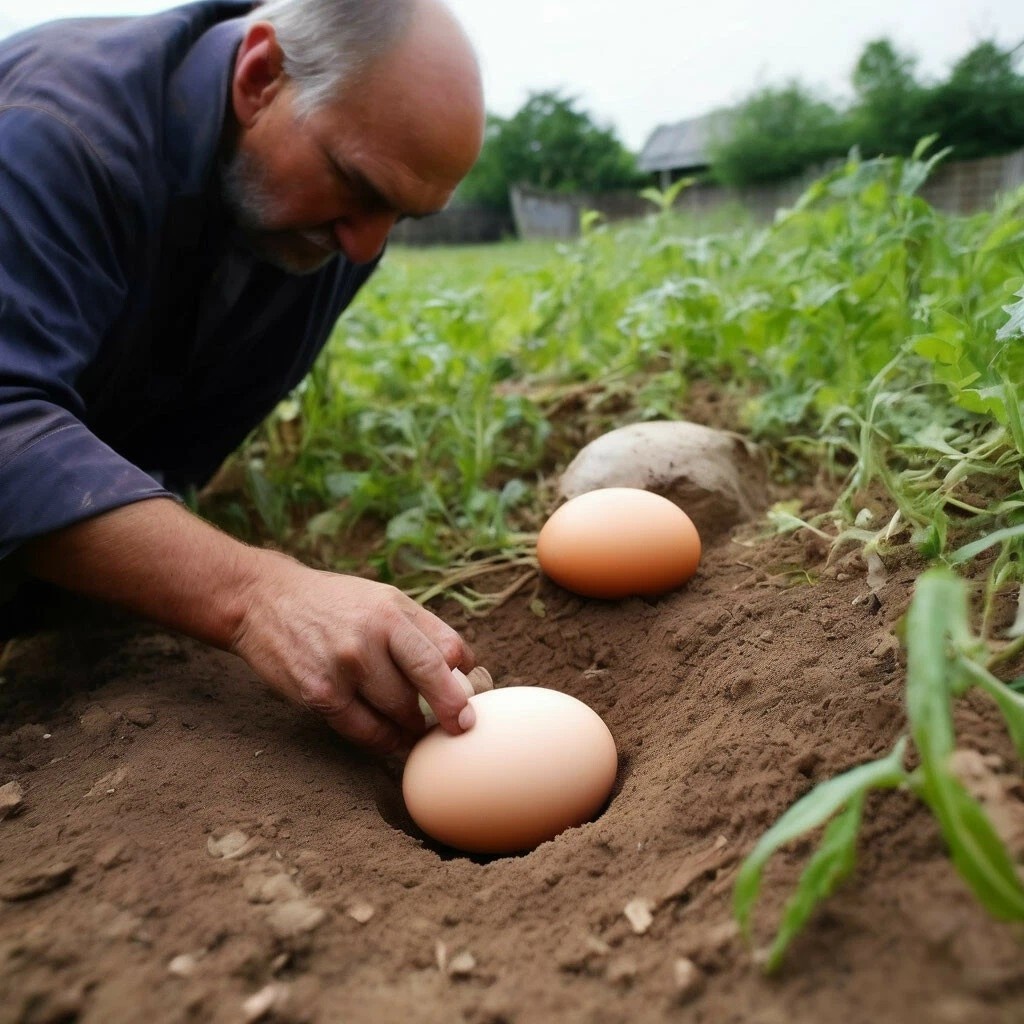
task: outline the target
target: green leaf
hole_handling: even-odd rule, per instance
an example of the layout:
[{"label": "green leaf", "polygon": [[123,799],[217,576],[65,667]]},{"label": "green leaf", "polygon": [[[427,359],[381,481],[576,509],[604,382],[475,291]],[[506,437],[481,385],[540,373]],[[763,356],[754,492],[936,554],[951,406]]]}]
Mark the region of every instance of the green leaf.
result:
[{"label": "green leaf", "polygon": [[990,695],[1000,708],[1020,758],[1024,761],[1024,696],[994,676],[981,666],[967,658],[961,658],[961,667],[977,685]]},{"label": "green leaf", "polygon": [[983,809],[946,767],[937,770],[934,765],[932,770],[924,772],[925,784],[914,787],[937,816],[955,866],[980,901],[993,916],[1005,920],[1024,920],[1024,889],[1014,863]]},{"label": "green leaf", "polygon": [[936,569],[927,572],[919,578],[907,617],[907,701],[911,732],[922,758],[932,764],[943,764],[954,749],[954,734],[951,705],[949,641],[951,634],[966,638],[966,595],[962,583],[946,570]]},{"label": "green leaf", "polygon": [[949,556],[950,565],[958,565],[971,560],[992,546],[1024,536],[1024,524],[1016,526],[1009,527],[993,532],[952,552]]},{"label": "green leaf", "polygon": [[908,679],[907,698],[910,731],[922,761],[913,786],[936,815],[956,868],[988,911],[1001,918],[1024,919],[1024,888],[1010,857],[983,810],[948,768],[955,741],[950,697],[962,671],[959,654],[955,660],[950,646],[966,650],[976,646],[968,628],[965,584],[945,569],[929,570],[919,579],[907,618]]},{"label": "green leaf", "polygon": [[824,823],[851,801],[876,788],[893,788],[908,780],[902,764],[907,740],[901,739],[892,752],[884,758],[857,767],[819,785],[795,804],[763,835],[741,867],[734,889],[734,912],[742,928],[749,936],[751,912],[758,896],[762,874],[767,861],[782,846]]},{"label": "green leaf", "polygon": [[850,874],[855,864],[856,841],[860,825],[865,795],[861,793],[852,799],[843,811],[829,823],[818,848],[809,861],[800,878],[796,891],[787,903],[777,933],[769,951],[765,966],[768,972],[775,971],[781,964],[784,954],[790,943],[807,922],[817,905],[832,894],[841,881]]}]

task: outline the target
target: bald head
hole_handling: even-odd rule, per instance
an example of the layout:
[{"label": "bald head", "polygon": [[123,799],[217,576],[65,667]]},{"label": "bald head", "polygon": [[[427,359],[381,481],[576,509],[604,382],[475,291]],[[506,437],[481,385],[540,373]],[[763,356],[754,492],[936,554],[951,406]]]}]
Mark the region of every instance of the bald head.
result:
[{"label": "bald head", "polygon": [[[316,269],[340,250],[356,263],[368,262],[378,256],[394,223],[403,216],[423,216],[443,209],[481,151],[485,116],[479,69],[474,51],[460,25],[440,0],[274,0],[254,13],[237,54],[231,89],[234,146],[224,174],[226,200],[258,252],[286,270],[301,273]],[[297,47],[290,19],[296,10],[330,14],[333,25],[337,6],[367,15],[366,25],[342,19],[351,47],[338,34],[327,40],[300,18],[298,26],[314,50]]]},{"label": "bald head", "polygon": [[366,117],[366,128],[384,126],[396,135],[417,144],[424,162],[440,179],[460,180],[474,163],[482,145],[485,113],[480,73],[476,55],[465,32],[445,4],[437,0],[414,0],[406,28],[390,47],[341,90],[339,106]]},{"label": "bald head", "polygon": [[437,59],[453,73],[464,72],[463,84],[479,92],[480,86],[476,58],[468,38],[448,8],[438,0],[270,0],[255,7],[247,19],[250,26],[261,22],[271,25],[283,57],[283,71],[296,87],[296,112],[306,116],[357,84],[383,58],[402,52],[409,58]]}]

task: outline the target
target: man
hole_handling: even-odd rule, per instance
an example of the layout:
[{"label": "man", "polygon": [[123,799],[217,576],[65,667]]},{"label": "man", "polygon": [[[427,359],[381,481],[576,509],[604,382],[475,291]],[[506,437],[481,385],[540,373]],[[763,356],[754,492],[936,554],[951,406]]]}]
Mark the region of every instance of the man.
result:
[{"label": "man", "polygon": [[452,734],[472,726],[474,713],[449,669],[473,667],[473,654],[455,631],[393,588],[353,577],[315,571],[286,556],[242,545],[193,515],[174,496],[209,479],[219,463],[306,373],[339,316],[374,269],[392,225],[400,218],[441,210],[480,152],[484,113],[477,62],[462,29],[439,0],[275,0],[260,8],[238,0],[204,0],[147,18],[56,22],[0,43],[0,578],[19,573],[117,605],[241,656],[276,692],[321,714],[341,735],[382,754],[405,747],[423,728],[417,690]]}]

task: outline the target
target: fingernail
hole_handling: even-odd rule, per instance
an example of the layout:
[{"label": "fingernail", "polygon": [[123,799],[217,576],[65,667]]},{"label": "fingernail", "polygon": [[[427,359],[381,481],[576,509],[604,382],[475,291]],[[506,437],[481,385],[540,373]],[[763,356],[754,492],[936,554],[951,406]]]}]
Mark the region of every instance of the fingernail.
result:
[{"label": "fingernail", "polygon": [[468,730],[476,723],[476,716],[475,711],[471,704],[467,703],[460,713],[458,719],[459,726],[464,731]]}]

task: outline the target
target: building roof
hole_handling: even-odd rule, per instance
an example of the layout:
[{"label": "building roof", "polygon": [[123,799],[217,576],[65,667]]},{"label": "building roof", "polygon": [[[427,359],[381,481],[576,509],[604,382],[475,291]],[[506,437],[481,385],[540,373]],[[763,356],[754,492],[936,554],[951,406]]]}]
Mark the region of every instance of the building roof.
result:
[{"label": "building roof", "polygon": [[728,115],[727,111],[719,110],[697,117],[667,125],[658,126],[648,139],[638,158],[639,168],[644,171],[683,170],[708,166],[711,161],[708,152],[712,141]]}]

